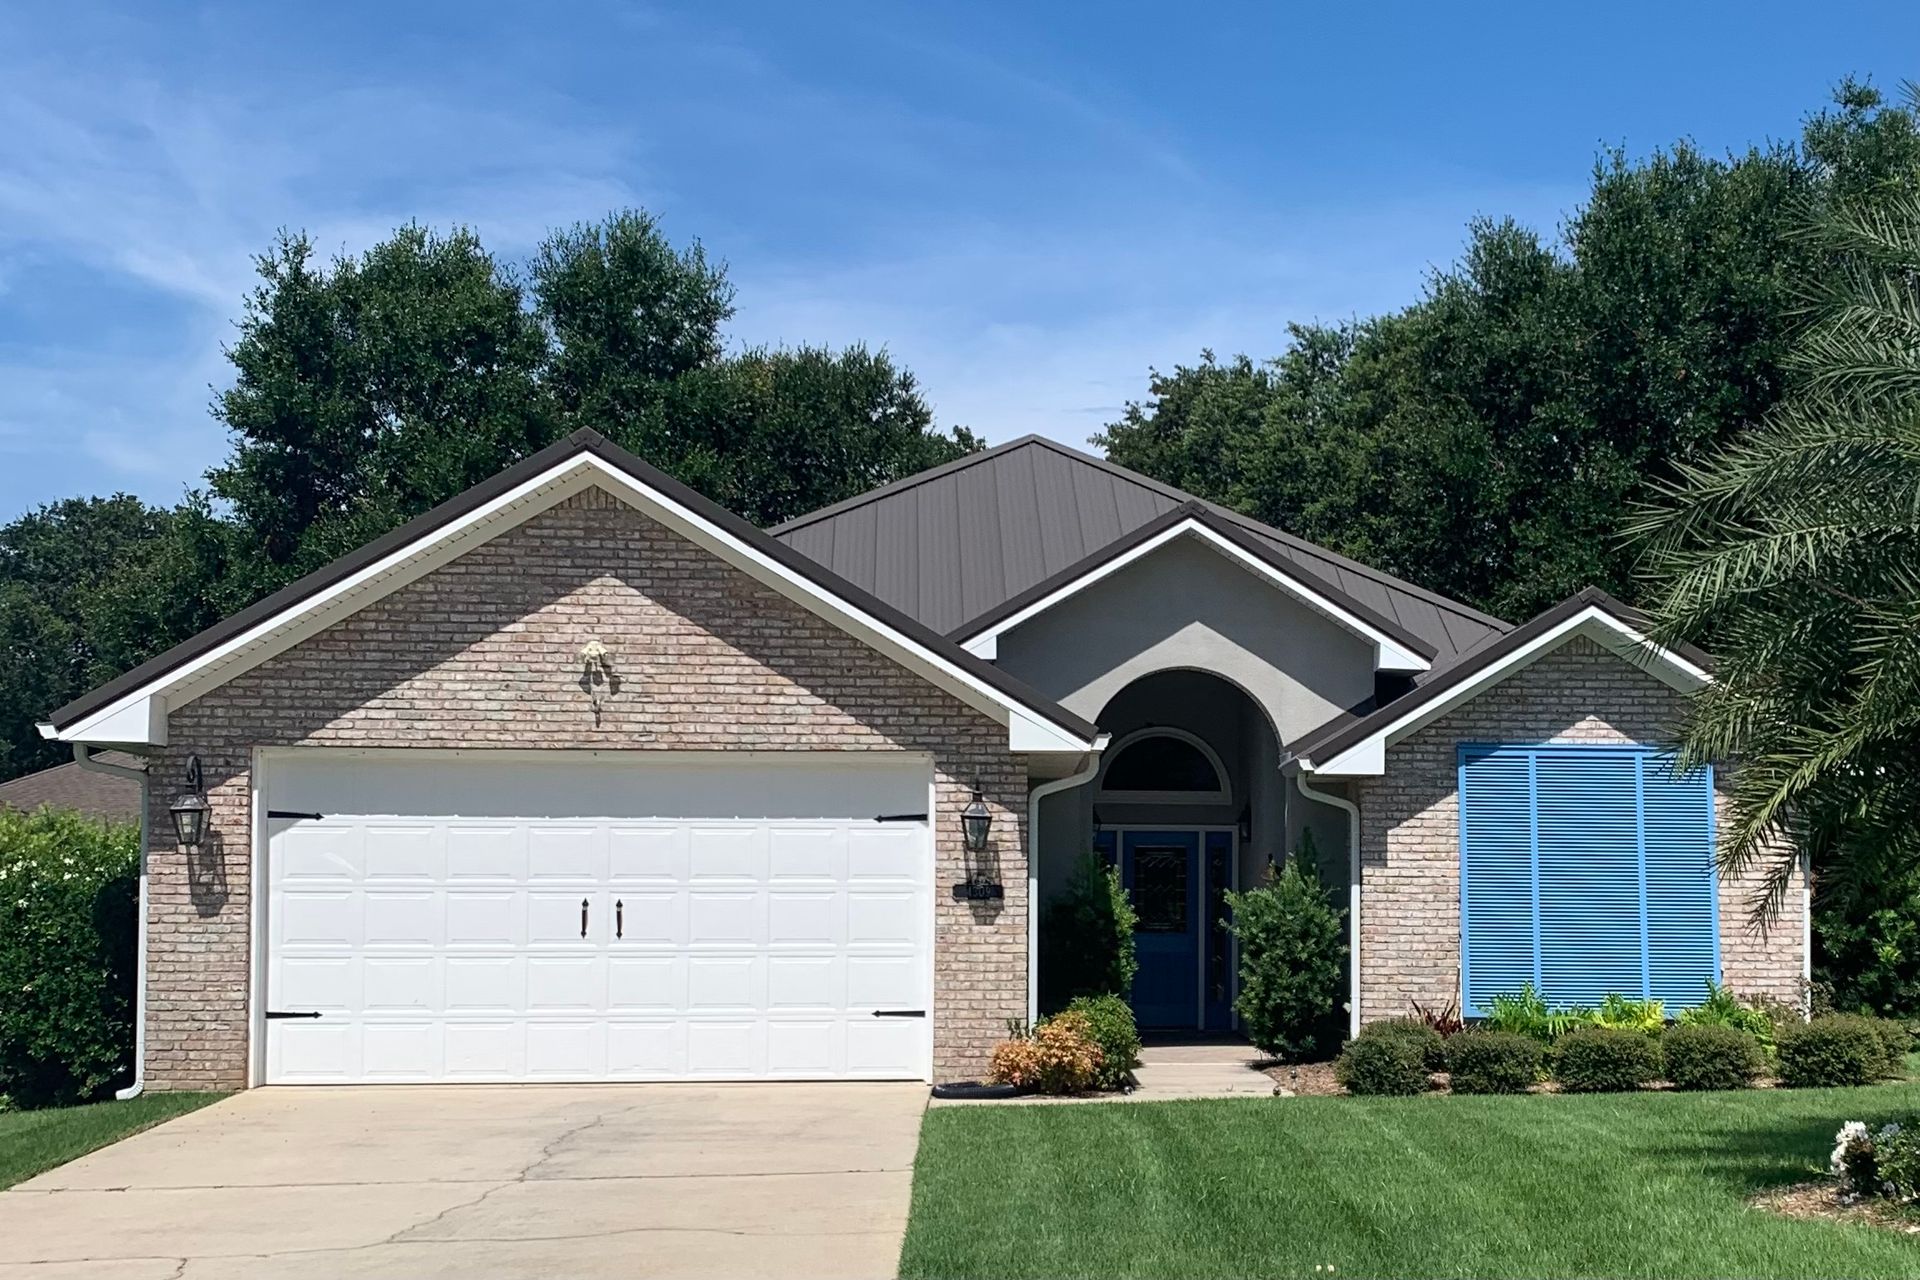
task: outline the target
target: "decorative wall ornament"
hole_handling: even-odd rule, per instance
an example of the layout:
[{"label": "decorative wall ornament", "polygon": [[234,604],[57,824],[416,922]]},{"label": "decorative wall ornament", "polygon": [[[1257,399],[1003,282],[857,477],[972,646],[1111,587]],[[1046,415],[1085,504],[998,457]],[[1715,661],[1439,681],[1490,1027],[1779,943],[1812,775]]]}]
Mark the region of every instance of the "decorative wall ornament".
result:
[{"label": "decorative wall ornament", "polygon": [[589,640],[579,650],[582,668],[579,684],[588,695],[597,727],[600,722],[606,701],[619,692],[619,677],[613,668],[607,647],[597,637]]}]

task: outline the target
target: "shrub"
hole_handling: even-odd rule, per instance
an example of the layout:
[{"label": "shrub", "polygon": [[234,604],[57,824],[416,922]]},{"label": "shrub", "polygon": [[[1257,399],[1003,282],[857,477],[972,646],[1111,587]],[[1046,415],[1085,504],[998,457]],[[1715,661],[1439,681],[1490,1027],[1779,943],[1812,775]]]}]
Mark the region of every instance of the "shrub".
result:
[{"label": "shrub", "polygon": [[1465,1094],[1507,1094],[1525,1092],[1539,1079],[1543,1048],[1537,1039],[1522,1034],[1496,1030],[1469,1030],[1446,1041],[1448,1067],[1453,1092]]},{"label": "shrub", "polygon": [[1065,1015],[1079,1017],[1085,1022],[1088,1036],[1102,1052],[1102,1062],[1096,1080],[1097,1086],[1104,1089],[1118,1088],[1139,1063],[1140,1038],[1134,1013],[1126,1001],[1115,995],[1077,997],[1069,1004]]},{"label": "shrub", "polygon": [[1527,1036],[1543,1044],[1549,1043],[1575,1027],[1590,1021],[1590,1011],[1576,1009],[1550,1008],[1529,981],[1516,993],[1496,995],[1492,998],[1485,1026],[1490,1030]]},{"label": "shrub", "polygon": [[1911,1203],[1920,1198],[1920,1119],[1892,1123],[1872,1129],[1861,1121],[1849,1121],[1840,1128],[1830,1160],[1830,1170],[1840,1182],[1839,1191],[1844,1202],[1871,1196]]},{"label": "shrub", "polygon": [[1014,1037],[996,1046],[991,1057],[989,1080],[994,1083],[1010,1084],[1048,1094],[1068,1094],[1085,1092],[1095,1084],[1103,1064],[1101,1050],[1092,1037],[1087,1018],[1079,1014],[1065,1011],[1043,1022],[1028,1035]]},{"label": "shrub", "polygon": [[1050,1011],[1063,1009],[1076,997],[1110,995],[1127,998],[1137,970],[1134,930],[1137,919],[1117,869],[1108,866],[1098,854],[1089,853],[1079,866],[1065,894],[1054,900],[1045,910],[1040,934],[1042,1005]]},{"label": "shrub", "polygon": [[1600,1006],[1587,1015],[1584,1024],[1609,1029],[1637,1032],[1644,1035],[1657,1035],[1663,1030],[1666,1021],[1663,1001],[1657,999],[1637,1000],[1615,993],[1609,993],[1604,998]]},{"label": "shrub", "polygon": [[1445,1070],[1445,1041],[1438,1032],[1424,1022],[1411,1018],[1395,1018],[1369,1023],[1362,1027],[1359,1038],[1399,1038],[1411,1044],[1428,1071]]},{"label": "shrub", "polygon": [[1783,1030],[1777,1042],[1779,1076],[1783,1084],[1793,1087],[1849,1086],[1868,1084],[1888,1074],[1888,1062],[1884,1039],[1871,1020],[1854,1015],[1830,1015],[1816,1018],[1800,1026]]},{"label": "shrub", "polygon": [[1880,1017],[1869,1018],[1881,1038],[1886,1058],[1885,1075],[1903,1075],[1906,1055],[1912,1047],[1912,1034],[1906,1022],[1899,1019]]},{"label": "shrub", "polygon": [[1661,1070],[1660,1044],[1642,1030],[1593,1025],[1570,1032],[1556,1044],[1554,1075],[1567,1092],[1630,1092],[1659,1078]]},{"label": "shrub", "polygon": [[1677,1021],[1680,1025],[1720,1027],[1743,1032],[1754,1038],[1763,1052],[1771,1056],[1776,1033],[1776,1014],[1766,1006],[1742,1001],[1728,988],[1708,979],[1707,984],[1707,998],[1702,1004],[1681,1012]]},{"label": "shrub", "polygon": [[1335,905],[1312,865],[1310,844],[1304,845],[1262,888],[1225,895],[1232,914],[1230,925],[1239,943],[1240,992],[1235,1005],[1248,1038],[1262,1051],[1283,1058],[1306,1058],[1338,1042],[1334,1016],[1344,978],[1344,953],[1340,930],[1345,912]]},{"label": "shrub", "polygon": [[1335,1077],[1351,1094],[1381,1096],[1411,1096],[1425,1091],[1431,1083],[1421,1052],[1412,1038],[1394,1035],[1370,1036],[1363,1035],[1348,1044],[1335,1063]]},{"label": "shrub", "polygon": [[1666,1078],[1679,1090],[1726,1090],[1747,1088],[1764,1067],[1764,1055],[1758,1040],[1750,1033],[1733,1026],[1710,1023],[1682,1022],[1668,1029],[1662,1041]]},{"label": "shrub", "polygon": [[1411,1002],[1411,1016],[1425,1025],[1443,1039],[1466,1029],[1457,998],[1438,1010],[1424,1006],[1418,1001]]},{"label": "shrub", "polygon": [[0,809],[0,1096],[24,1107],[78,1103],[98,1099],[130,1074],[137,931],[138,826],[100,824],[68,811],[43,809],[30,815]]}]

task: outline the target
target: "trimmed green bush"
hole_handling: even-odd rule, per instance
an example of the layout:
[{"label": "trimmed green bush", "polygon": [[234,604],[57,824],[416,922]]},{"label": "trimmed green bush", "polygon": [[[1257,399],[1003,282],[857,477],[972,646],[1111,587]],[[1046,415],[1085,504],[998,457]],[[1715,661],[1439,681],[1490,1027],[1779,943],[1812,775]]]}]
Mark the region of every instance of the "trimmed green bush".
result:
[{"label": "trimmed green bush", "polygon": [[1119,1088],[1139,1062],[1140,1038],[1134,1013],[1126,1001],[1115,995],[1077,997],[1067,1007],[1066,1014],[1079,1016],[1085,1023],[1086,1033],[1102,1051],[1103,1061],[1095,1082],[1097,1088],[1108,1089]]},{"label": "trimmed green bush", "polygon": [[1873,1017],[1872,1021],[1882,1041],[1886,1057],[1886,1075],[1898,1075],[1903,1073],[1906,1055],[1913,1047],[1913,1038],[1909,1026],[1904,1020],[1884,1017]]},{"label": "trimmed green bush", "polygon": [[1349,1043],[1335,1063],[1336,1080],[1352,1094],[1379,1096],[1409,1096],[1421,1093],[1430,1087],[1430,1079],[1421,1052],[1413,1039],[1391,1035],[1369,1037],[1363,1035]]},{"label": "trimmed green bush", "polygon": [[1729,1090],[1747,1088],[1764,1067],[1765,1054],[1756,1036],[1733,1026],[1711,1023],[1682,1023],[1669,1028],[1661,1039],[1666,1079],[1680,1090]]},{"label": "trimmed green bush", "polygon": [[1539,1080],[1543,1051],[1539,1042],[1532,1037],[1512,1032],[1485,1030],[1468,1030],[1445,1041],[1452,1092],[1464,1094],[1508,1094],[1524,1092]]},{"label": "trimmed green bush", "polygon": [[1410,1018],[1392,1018],[1365,1024],[1360,1033],[1360,1039],[1389,1037],[1403,1039],[1413,1045],[1428,1071],[1446,1070],[1445,1040],[1431,1027],[1421,1020]]},{"label": "trimmed green bush", "polygon": [[1871,1083],[1888,1075],[1890,1067],[1884,1039],[1874,1020],[1856,1015],[1828,1015],[1781,1031],[1777,1041],[1778,1067],[1781,1083],[1791,1087],[1855,1086]]},{"label": "trimmed green bush", "polygon": [[1311,1058],[1339,1043],[1335,1015],[1345,976],[1341,924],[1345,914],[1319,880],[1308,842],[1260,889],[1225,894],[1239,948],[1240,991],[1235,1006],[1249,1040],[1265,1053],[1291,1060]]},{"label": "trimmed green bush", "polygon": [[1659,1078],[1661,1071],[1660,1044],[1644,1031],[1594,1025],[1573,1030],[1556,1043],[1554,1055],[1554,1077],[1567,1092],[1622,1092],[1635,1090]]},{"label": "trimmed green bush", "polygon": [[1136,916],[1117,869],[1107,865],[1099,855],[1091,852],[1081,862],[1066,892],[1048,905],[1042,917],[1040,940],[1041,1007],[1048,1012],[1060,1012],[1076,997],[1110,995],[1128,998],[1137,968],[1134,934]]},{"label": "trimmed green bush", "polygon": [[137,930],[138,826],[98,824],[70,811],[44,809],[30,815],[0,809],[0,1102],[25,1107],[64,1105],[100,1099],[130,1075]]}]

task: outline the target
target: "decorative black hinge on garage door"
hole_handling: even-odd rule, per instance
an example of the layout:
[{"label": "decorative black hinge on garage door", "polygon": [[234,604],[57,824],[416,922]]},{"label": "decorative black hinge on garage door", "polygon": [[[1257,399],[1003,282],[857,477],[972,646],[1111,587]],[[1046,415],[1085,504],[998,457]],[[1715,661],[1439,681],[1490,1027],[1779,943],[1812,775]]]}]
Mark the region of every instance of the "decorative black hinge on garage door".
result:
[{"label": "decorative black hinge on garage door", "polygon": [[263,1016],[268,1020],[297,1019],[317,1019],[323,1015],[318,1011],[283,1011],[267,1010]]},{"label": "decorative black hinge on garage door", "polygon": [[928,817],[928,813],[916,813],[888,814],[876,815],[874,820],[879,823],[925,822]]},{"label": "decorative black hinge on garage door", "polygon": [[926,1017],[926,1011],[921,1009],[913,1010],[874,1010],[872,1016],[879,1018],[922,1018]]},{"label": "decorative black hinge on garage door", "polygon": [[275,819],[290,820],[321,820],[324,815],[317,812],[275,810],[269,809],[266,816],[271,820]]}]

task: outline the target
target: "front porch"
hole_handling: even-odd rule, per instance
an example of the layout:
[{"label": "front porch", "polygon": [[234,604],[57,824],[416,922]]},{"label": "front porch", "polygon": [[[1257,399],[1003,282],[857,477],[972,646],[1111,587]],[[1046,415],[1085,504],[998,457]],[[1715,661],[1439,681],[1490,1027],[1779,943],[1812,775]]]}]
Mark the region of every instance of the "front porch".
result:
[{"label": "front porch", "polygon": [[1324,881],[1345,887],[1344,815],[1304,799],[1280,772],[1280,744],[1267,711],[1234,683],[1212,673],[1182,669],[1142,676],[1119,691],[1095,719],[1112,738],[1093,779],[1040,801],[1035,868],[1039,909],[1039,1013],[1060,1008],[1073,993],[1062,986],[1059,939],[1049,946],[1049,929],[1061,927],[1053,906],[1067,896],[1089,854],[1117,870],[1137,918],[1134,933],[1138,970],[1128,996],[1143,1033],[1234,1033],[1238,956],[1227,918],[1226,894],[1262,883],[1270,867],[1301,846],[1306,831]]}]

